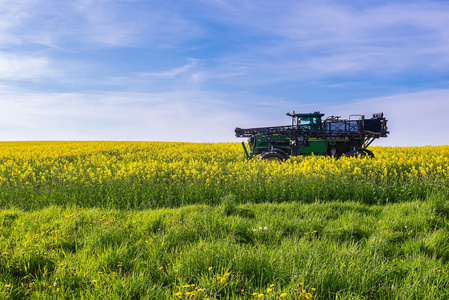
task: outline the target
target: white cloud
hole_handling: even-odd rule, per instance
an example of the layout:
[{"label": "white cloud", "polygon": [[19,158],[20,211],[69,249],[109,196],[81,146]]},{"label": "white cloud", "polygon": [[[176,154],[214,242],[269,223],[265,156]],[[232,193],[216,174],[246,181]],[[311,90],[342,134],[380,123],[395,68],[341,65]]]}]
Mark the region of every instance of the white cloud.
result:
[{"label": "white cloud", "polygon": [[0,52],[0,80],[37,80],[41,78],[48,77],[52,77],[56,76],[59,72],[55,71],[51,65],[51,63],[48,58],[42,56],[34,55],[16,54],[4,53]]},{"label": "white cloud", "polygon": [[[227,9],[224,13],[218,13],[211,15],[222,21],[244,29],[242,34],[247,34],[242,39],[255,37],[255,42],[248,44],[244,52],[228,53],[229,60],[248,66],[249,70],[258,73],[271,71],[301,79],[301,74],[311,77],[366,72],[371,74],[388,73],[415,72],[422,70],[446,71],[449,66],[449,35],[446,29],[449,25],[449,3],[426,1],[394,3],[390,2],[363,4],[345,4],[335,1],[285,1],[282,6],[270,1],[258,1],[259,5],[243,5],[240,10]],[[228,5],[240,7],[238,1],[230,1]],[[259,35],[267,38],[258,39]]]},{"label": "white cloud", "polygon": [[7,45],[16,44],[20,44],[20,39],[14,35],[12,31],[15,27],[19,26],[25,19],[29,18],[29,12],[25,9],[29,3],[35,2],[31,0],[4,0],[0,2],[0,47]]},{"label": "white cloud", "polygon": [[[53,53],[48,54],[47,59],[51,60],[57,55],[65,60],[64,68],[71,64],[77,65],[85,49],[100,49],[128,47],[146,48],[159,51],[168,49],[181,51],[204,47],[211,44],[226,46],[212,55],[210,60],[202,59],[201,69],[197,68],[191,78],[199,83],[209,79],[224,79],[245,75],[250,83],[263,84],[267,81],[296,80],[308,80],[313,77],[367,73],[372,74],[429,71],[445,71],[449,66],[449,35],[445,28],[449,27],[449,5],[444,2],[414,2],[349,5],[334,1],[286,1],[282,5],[269,1],[192,1],[189,5],[169,2],[157,3],[142,1],[92,1],[82,0],[67,2],[36,0],[0,1],[0,45],[6,47],[5,54],[14,52],[23,58],[33,50],[54,49]],[[192,62],[179,68],[141,73],[156,78],[173,78],[198,66]],[[35,67],[37,62],[35,56],[28,58]],[[42,73],[49,66],[42,64]],[[77,52],[73,56],[68,50],[64,49]]]},{"label": "white cloud", "polygon": [[234,140],[234,129],[244,115],[230,108],[220,94],[200,92],[179,92],[155,94],[145,93],[109,93],[105,94],[85,93],[58,94],[54,93],[35,93],[17,91],[0,93],[0,104],[2,108],[0,112],[0,140],[130,140],[216,142]]},{"label": "white cloud", "polygon": [[0,2],[0,46],[29,45],[40,45],[58,49],[80,49],[104,47],[149,47],[162,49],[172,47],[187,40],[193,36],[198,36],[201,32],[200,27],[189,21],[177,12],[172,10],[170,5],[158,5],[144,1],[90,1],[84,0],[68,1],[22,0],[5,0]]},{"label": "white cloud", "polygon": [[151,72],[139,73],[140,76],[147,77],[149,77],[168,78],[168,79],[176,77],[191,70],[192,69],[198,64],[198,60],[196,59],[190,58],[188,59],[189,63],[181,67],[170,69],[172,70],[156,72]]}]

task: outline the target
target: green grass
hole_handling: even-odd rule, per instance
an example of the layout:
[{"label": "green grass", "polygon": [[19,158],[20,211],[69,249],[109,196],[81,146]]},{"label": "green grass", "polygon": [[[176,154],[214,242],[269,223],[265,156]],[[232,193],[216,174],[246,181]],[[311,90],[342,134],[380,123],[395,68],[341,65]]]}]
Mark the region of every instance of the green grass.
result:
[{"label": "green grass", "polygon": [[0,245],[1,249],[0,270],[0,294],[7,299],[212,299],[258,299],[258,295],[264,294],[264,299],[278,299],[282,293],[287,293],[286,299],[305,299],[304,289],[317,299],[447,299],[449,295],[449,253],[448,200],[444,194],[432,193],[424,200],[376,206],[352,202],[239,204],[235,195],[222,197],[223,204],[218,206],[200,205],[152,210],[126,210],[54,206],[34,211],[7,209],[0,211]]}]

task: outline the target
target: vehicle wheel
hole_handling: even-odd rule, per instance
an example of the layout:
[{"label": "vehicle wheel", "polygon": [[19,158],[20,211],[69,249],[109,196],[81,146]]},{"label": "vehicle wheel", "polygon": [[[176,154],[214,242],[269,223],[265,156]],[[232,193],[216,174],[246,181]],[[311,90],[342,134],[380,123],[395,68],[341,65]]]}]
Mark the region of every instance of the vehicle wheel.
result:
[{"label": "vehicle wheel", "polygon": [[357,158],[365,157],[367,154],[364,152],[360,150],[351,150],[353,151],[346,152],[345,155],[347,157],[359,157]]},{"label": "vehicle wheel", "polygon": [[281,162],[287,159],[288,157],[285,156],[278,152],[272,151],[268,152],[266,152],[261,155],[260,158],[267,161],[280,162]]},{"label": "vehicle wheel", "polygon": [[374,158],[374,156],[373,152],[365,148],[361,148],[360,150],[367,154],[370,158]]}]

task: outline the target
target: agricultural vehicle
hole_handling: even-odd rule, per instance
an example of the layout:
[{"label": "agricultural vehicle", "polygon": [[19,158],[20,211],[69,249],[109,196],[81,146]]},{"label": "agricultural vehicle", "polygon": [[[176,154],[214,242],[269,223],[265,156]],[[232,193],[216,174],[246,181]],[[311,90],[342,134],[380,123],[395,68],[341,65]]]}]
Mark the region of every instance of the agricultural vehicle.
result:
[{"label": "agricultural vehicle", "polygon": [[325,155],[337,158],[342,156],[353,157],[363,157],[367,156],[373,158],[375,154],[366,148],[376,139],[383,137],[387,137],[389,133],[387,126],[387,122],[382,113],[374,114],[372,118],[367,119],[364,115],[352,115],[347,119],[342,119],[338,116],[331,116],[323,120],[324,114],[319,112],[309,113],[297,113],[294,112],[285,114],[292,119],[291,125],[242,129],[237,127],[235,130],[236,137],[244,137],[248,138],[249,152],[244,142],[242,142],[245,154],[248,159],[259,155],[261,159],[282,161],[287,159],[291,156],[306,155]]}]

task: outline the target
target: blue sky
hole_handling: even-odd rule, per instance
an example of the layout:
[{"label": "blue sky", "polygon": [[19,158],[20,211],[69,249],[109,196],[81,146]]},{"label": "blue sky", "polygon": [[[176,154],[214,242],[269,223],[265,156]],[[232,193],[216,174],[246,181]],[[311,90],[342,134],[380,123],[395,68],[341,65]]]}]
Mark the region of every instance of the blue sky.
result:
[{"label": "blue sky", "polygon": [[289,111],[304,112],[320,111],[328,115],[339,115],[384,113],[389,121],[390,137],[375,143],[388,146],[440,145],[449,143],[449,133],[446,122],[449,104],[449,1],[344,1],[192,0],[188,1],[90,0],[57,1],[39,0],[1,0],[0,8],[0,140],[132,140],[209,142],[242,141],[234,137],[234,128],[289,124],[289,120],[284,114]]}]

